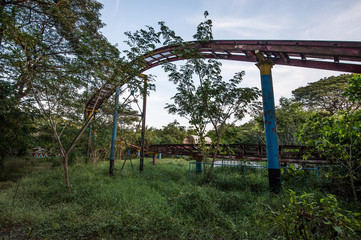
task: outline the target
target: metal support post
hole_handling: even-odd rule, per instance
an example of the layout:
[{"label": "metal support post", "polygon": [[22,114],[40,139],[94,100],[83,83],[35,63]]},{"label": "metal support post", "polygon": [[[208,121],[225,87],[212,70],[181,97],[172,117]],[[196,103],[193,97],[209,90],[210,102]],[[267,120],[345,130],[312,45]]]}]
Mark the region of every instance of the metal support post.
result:
[{"label": "metal support post", "polygon": [[[91,151],[92,147],[92,125],[90,121],[88,128],[88,141],[86,153],[86,157],[89,158],[90,156]],[[90,109],[86,109],[88,115],[88,119],[90,118],[94,118],[92,119],[95,120],[95,113],[99,110]],[[94,130],[94,145],[95,147],[96,138],[96,134]]]},{"label": "metal support post", "polygon": [[113,121],[112,138],[111,147],[110,158],[110,162],[109,175],[112,176],[113,176],[114,164],[115,146],[117,131],[117,119],[118,115],[117,110],[119,98],[119,88],[116,88],[115,104],[115,108],[113,117]]},{"label": "metal support post", "polygon": [[156,165],[157,163],[157,154],[154,154],[153,159],[153,165]]},{"label": "metal support post", "polygon": [[[92,133],[92,127],[90,122],[88,129],[89,129],[88,132],[88,142],[86,156],[88,159],[90,156],[91,143]],[[90,113],[89,116],[90,118]]]},{"label": "metal support post", "polygon": [[95,130],[93,131],[94,139],[94,143],[93,144],[95,148],[96,144],[97,134]]},{"label": "metal support post", "polygon": [[281,182],[280,178],[281,174],[279,164],[279,156],[278,143],[276,123],[275,108],[273,87],[271,69],[274,64],[271,60],[265,59],[263,55],[259,52],[257,52],[258,64],[256,64],[260,70],[261,76],[262,95],[263,103],[264,123],[265,129],[266,145],[267,155],[267,159],[269,178],[269,187],[272,192],[277,193],[281,190]]},{"label": "metal support post", "polygon": [[196,173],[201,173],[202,171],[202,163],[200,162],[196,162]]},{"label": "metal support post", "polygon": [[145,137],[146,119],[146,113],[147,95],[147,78],[145,75],[144,80],[144,87],[143,92],[144,90],[143,97],[143,103],[142,118],[142,122],[141,137],[141,141],[140,160],[140,172],[144,171],[143,170],[144,163],[144,159],[145,151],[144,152],[145,144]]}]

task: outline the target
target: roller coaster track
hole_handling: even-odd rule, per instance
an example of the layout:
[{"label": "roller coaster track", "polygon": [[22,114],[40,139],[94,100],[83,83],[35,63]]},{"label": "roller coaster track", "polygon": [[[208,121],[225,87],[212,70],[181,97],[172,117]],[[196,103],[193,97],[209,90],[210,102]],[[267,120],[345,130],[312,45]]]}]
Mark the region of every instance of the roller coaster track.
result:
[{"label": "roller coaster track", "polygon": [[[154,50],[138,58],[134,62],[141,62],[143,67],[139,70],[142,72],[166,62],[170,62],[187,59],[187,56],[182,53],[182,50],[193,50],[206,58],[251,62],[257,62],[256,52],[260,52],[265,58],[272,60],[273,64],[330,70],[354,73],[361,73],[361,42],[329,41],[305,41],[271,40],[215,40],[207,42],[190,42],[180,45],[165,46]],[[114,93],[117,86],[116,84],[105,84],[89,99],[86,105],[86,111],[96,110]],[[132,76],[129,75],[124,78],[123,83],[129,80]]]},{"label": "roller coaster track", "polygon": [[[304,146],[284,145],[279,145],[279,158],[280,162],[288,163],[311,164],[329,164],[326,160],[317,153],[313,147]],[[232,144],[228,145],[220,145],[220,152],[217,156],[217,158],[224,159],[248,159],[254,161],[267,161],[266,145],[258,145],[236,144]],[[181,155],[190,156],[196,159],[201,154],[201,150],[199,145],[189,144],[167,144],[163,145],[150,145],[147,152],[160,153],[170,155]],[[215,149],[214,145],[207,145],[208,150],[209,152],[208,156],[212,157]],[[307,160],[304,160],[304,156],[308,156]]]}]

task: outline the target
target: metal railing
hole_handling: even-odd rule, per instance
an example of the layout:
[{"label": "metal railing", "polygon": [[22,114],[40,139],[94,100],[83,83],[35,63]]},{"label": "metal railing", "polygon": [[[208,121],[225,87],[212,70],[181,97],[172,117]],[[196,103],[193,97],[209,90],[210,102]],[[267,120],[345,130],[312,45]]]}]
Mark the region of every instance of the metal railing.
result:
[{"label": "metal railing", "polygon": [[[266,164],[262,165],[259,163],[253,163],[237,161],[231,161],[225,160],[225,161],[214,163],[189,162],[189,169],[188,176],[189,180],[202,180],[206,178],[212,165],[213,165],[212,176],[212,181],[219,183],[241,183],[246,185],[249,183],[264,184],[268,184],[268,170]],[[296,171],[304,171],[300,176],[294,176],[287,180],[282,180],[282,174],[281,177],[281,181],[292,184],[297,183],[307,184],[312,182],[315,183],[319,183],[323,178],[324,180],[326,175],[330,170],[331,168],[337,166],[317,166],[313,167],[305,167],[297,168]],[[290,167],[280,167],[286,171]]]}]

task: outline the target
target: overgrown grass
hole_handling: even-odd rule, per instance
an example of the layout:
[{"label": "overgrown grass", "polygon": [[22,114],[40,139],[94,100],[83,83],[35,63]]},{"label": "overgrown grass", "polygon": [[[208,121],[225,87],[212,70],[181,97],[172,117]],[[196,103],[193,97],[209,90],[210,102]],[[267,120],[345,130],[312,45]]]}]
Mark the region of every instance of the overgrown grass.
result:
[{"label": "overgrown grass", "polygon": [[[59,167],[32,168],[21,180],[4,182],[0,182],[0,224],[1,230],[0,237],[7,239],[11,230],[11,239],[25,239],[30,232],[30,239],[190,239],[272,239],[272,229],[269,216],[271,209],[276,209],[289,201],[289,197],[287,192],[276,195],[269,192],[267,185],[254,184],[250,183],[245,184],[204,183],[200,181],[189,181],[188,176],[188,163],[181,159],[166,159],[158,160],[157,166],[153,166],[150,159],[146,159],[143,173],[138,172],[139,161],[133,161],[134,170],[128,161],[126,167],[120,172],[121,162],[116,163],[115,177],[108,177],[108,162],[101,163],[97,166],[90,164],[76,164],[70,167],[70,174],[71,190],[66,190],[64,182],[63,168]],[[315,189],[315,194],[320,194]]]}]

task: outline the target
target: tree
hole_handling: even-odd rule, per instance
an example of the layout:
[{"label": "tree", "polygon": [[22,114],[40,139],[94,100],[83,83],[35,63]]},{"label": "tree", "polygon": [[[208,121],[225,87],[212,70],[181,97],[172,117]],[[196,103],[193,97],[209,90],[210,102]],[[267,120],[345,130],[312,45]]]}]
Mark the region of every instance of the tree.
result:
[{"label": "tree", "polygon": [[347,96],[348,97],[350,101],[360,103],[361,99],[361,75],[359,74],[354,74],[348,81],[349,85],[346,89],[345,92],[345,96]]},{"label": "tree", "polygon": [[[284,98],[280,98],[280,106],[276,107],[277,125],[277,133],[279,141],[279,144],[284,145],[299,145],[300,143],[296,135],[299,130],[301,130],[303,125],[311,114],[311,112],[304,109],[301,104],[290,99]],[[265,125],[262,123],[263,127]]]},{"label": "tree", "polygon": [[[91,55],[93,53],[91,44],[89,44],[91,36],[99,39],[99,30],[103,25],[99,18],[99,11],[102,5],[94,0],[85,1],[75,0],[76,1],[65,0],[60,2],[56,1],[44,0],[46,1],[1,1],[0,6],[0,59],[1,77],[15,83],[17,94],[19,98],[23,98],[31,93],[32,85],[34,81],[38,78],[38,74],[49,73],[47,74],[64,73],[69,69],[69,64],[73,61],[75,56],[86,55]],[[78,77],[83,75],[78,73]],[[84,74],[83,78],[87,78]]]},{"label": "tree", "polygon": [[19,103],[13,84],[0,80],[0,85],[0,134],[1,138],[0,145],[0,167],[1,167],[3,158],[9,155],[21,156],[25,154],[30,146],[32,139],[31,134],[35,131],[34,124],[35,116],[29,113],[31,107],[27,101]]},{"label": "tree", "polygon": [[[357,188],[356,183],[360,181],[361,167],[361,110],[355,108],[339,111],[335,115],[327,116],[316,112],[312,116],[304,125],[302,130],[298,135],[302,142],[308,145],[313,145],[319,153],[331,162],[339,164],[345,169],[347,173],[345,177],[349,177],[350,188],[356,205],[358,201],[356,189]],[[361,82],[358,74],[350,79],[350,83],[343,94],[352,104],[357,104],[360,99],[358,89],[360,89]]]},{"label": "tree", "polygon": [[301,141],[306,145],[315,146],[316,150],[329,161],[332,163],[337,163],[346,169],[355,203],[358,201],[355,182],[359,180],[359,176],[361,165],[361,111],[346,112],[344,111],[331,116],[326,117],[315,114],[307,121],[299,135]]},{"label": "tree", "polygon": [[348,85],[348,81],[354,76],[351,74],[342,74],[338,76],[333,76],[321,79],[317,82],[309,83],[307,86],[298,88],[293,91],[292,92],[294,99],[299,102],[304,106],[309,109],[314,109],[323,110],[331,115],[335,113],[340,110],[344,110],[347,111],[351,109],[360,109],[360,104],[356,102],[349,101],[347,97],[343,94]]},{"label": "tree", "polygon": [[[93,116],[93,111],[85,124],[81,119],[83,114],[79,111],[83,106],[81,96],[81,90],[89,90],[117,80],[119,64],[119,52],[115,47],[109,44],[99,31],[103,25],[99,18],[99,11],[102,5],[94,0],[85,1],[75,0],[54,1],[47,0],[45,1],[1,1],[0,6],[1,23],[0,30],[0,59],[1,77],[7,81],[14,84],[18,99],[27,98],[33,99],[40,111],[47,121],[59,148],[64,160],[65,183],[69,189],[68,163],[69,155],[85,131]],[[64,145],[58,123],[69,118],[80,126],[79,131],[74,137],[70,144]]]},{"label": "tree", "polygon": [[[169,75],[170,80],[177,84],[177,94],[172,98],[176,103],[167,106],[170,112],[179,114],[182,116],[190,116],[190,122],[199,132],[202,140],[204,136],[202,130],[207,123],[211,123],[216,134],[217,138],[213,155],[212,164],[209,173],[209,177],[212,177],[213,165],[218,154],[221,137],[226,129],[235,122],[243,118],[252,104],[260,95],[260,91],[256,88],[243,88],[239,86],[245,73],[243,72],[236,73],[234,77],[228,81],[223,80],[221,74],[221,63],[213,59],[205,60],[194,55],[178,72],[175,65],[169,65],[164,69],[171,72]],[[207,19],[197,26],[197,32],[193,37],[200,41],[208,41],[213,39],[212,30],[212,21]],[[197,88],[193,78],[194,75],[198,77],[199,82]],[[209,12],[205,12],[206,19]]]},{"label": "tree", "polygon": [[200,136],[201,141],[201,145],[204,145],[204,139],[205,135],[206,127],[209,122],[207,118],[205,109],[202,103],[203,100],[201,95],[200,88],[196,88],[196,87],[193,81],[192,76],[194,74],[194,70],[191,64],[187,63],[186,65],[181,67],[179,73],[175,64],[167,64],[164,68],[166,72],[170,72],[169,75],[170,80],[177,84],[177,91],[176,95],[170,98],[174,100],[174,104],[169,104],[167,103],[165,108],[172,114],[177,114],[181,116],[186,118],[190,124],[194,127],[198,136]]},{"label": "tree", "polygon": [[[226,127],[224,133],[221,138],[220,143],[223,144],[229,145],[230,144],[265,144],[265,136],[263,128],[259,126],[259,125],[255,120],[251,120],[239,126],[234,125],[230,125]],[[207,132],[207,136],[211,138],[213,142],[217,142],[217,136],[214,130],[211,130]]]},{"label": "tree", "polygon": [[181,126],[180,125],[175,119],[174,121],[169,123],[161,129],[155,131],[158,139],[158,142],[155,144],[182,144],[183,141],[186,135],[186,132],[185,127]]}]

